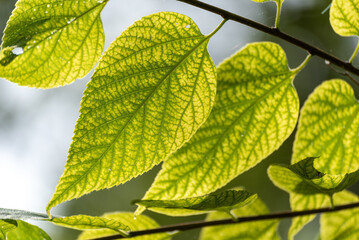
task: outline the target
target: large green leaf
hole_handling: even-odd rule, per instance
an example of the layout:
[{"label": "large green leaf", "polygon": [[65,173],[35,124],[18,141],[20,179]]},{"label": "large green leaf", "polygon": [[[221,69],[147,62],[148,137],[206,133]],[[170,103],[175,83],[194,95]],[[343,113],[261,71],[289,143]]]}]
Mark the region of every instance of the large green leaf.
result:
[{"label": "large green leaf", "polygon": [[59,218],[54,218],[48,221],[50,221],[61,226],[82,230],[89,229],[108,229],[121,233],[125,236],[127,236],[126,235],[125,231],[129,231],[130,229],[129,227],[117,220],[112,219],[104,217],[96,217],[84,215],[76,215],[74,216],[65,217]]},{"label": "large green leaf", "polygon": [[77,123],[66,166],[55,193],[47,208],[48,211],[54,206],[68,200],[79,197],[92,191],[111,187],[125,182],[143,173],[162,161],[188,141],[208,116],[214,101],[216,86],[216,72],[215,67],[206,49],[209,39],[213,35],[203,36],[196,25],[189,17],[177,13],[163,12],[145,17],[138,21],[124,32],[111,45],[102,58],[85,92],[81,107],[81,114]]},{"label": "large green leaf", "polygon": [[[322,214],[320,221],[321,228],[320,229],[320,236],[322,240],[348,240],[359,239],[359,208],[348,210]],[[335,204],[346,204],[359,201],[359,197],[354,194],[347,191],[345,191],[334,195]]]},{"label": "large green leaf", "polygon": [[353,89],[347,83],[342,80],[336,79],[337,80],[326,81],[318,87],[315,90],[305,103],[302,109],[293,149],[293,164],[307,157],[320,157],[314,160],[314,168],[321,172],[331,174],[344,174],[359,170],[359,157],[358,153],[359,149],[359,105],[354,96]]},{"label": "large green leaf", "polygon": [[276,186],[290,193],[294,193],[307,195],[320,193],[323,194],[331,195],[336,192],[339,192],[347,188],[354,183],[359,179],[359,171],[353,173],[342,175],[330,175],[321,173],[316,170],[313,166],[314,158],[308,158],[289,166],[283,165],[271,165],[268,170],[269,177]]},{"label": "large green leaf", "polygon": [[292,82],[299,69],[293,70],[288,69],[286,57],[284,51],[276,44],[267,42],[249,44],[218,67],[218,89],[214,109],[206,122],[189,142],[162,164],[162,169],[144,199],[178,199],[199,196],[210,193],[221,187],[240,174],[254,166],[278,148],[292,132],[296,124],[299,110],[299,101]]},{"label": "large green leaf", "polygon": [[9,231],[6,236],[6,240],[51,240],[51,239],[47,233],[38,227],[25,222],[20,220],[16,220],[17,224],[16,228]]},{"label": "large green leaf", "polygon": [[330,22],[333,28],[337,34],[344,36],[350,36],[354,35],[359,36],[359,0],[333,0],[332,5],[330,11]]},{"label": "large green leaf", "polygon": [[0,240],[6,240],[6,236],[8,232],[16,228],[17,228],[17,222],[15,220],[7,219],[0,219]]},{"label": "large green leaf", "polygon": [[[131,231],[150,229],[160,227],[155,221],[148,217],[143,215],[136,216],[132,213],[126,213],[116,212],[114,213],[108,213],[103,215],[104,218],[119,221],[124,224],[130,227]],[[95,238],[103,237],[111,235],[118,234],[118,232],[112,230],[106,229],[102,229],[98,230],[86,230],[79,236],[78,240],[85,240]],[[131,238],[131,240],[167,240],[171,238],[171,235],[167,233],[162,233],[160,234],[154,234],[142,236]]]},{"label": "large green leaf", "polygon": [[242,207],[254,201],[258,195],[241,190],[227,190],[227,191],[216,193],[212,193],[204,196],[198,197],[175,200],[144,200],[134,201],[137,205],[145,207],[150,210],[170,215],[174,215],[181,216],[185,215],[202,214],[211,211],[222,211],[228,213],[230,213],[233,209]]},{"label": "large green leaf", "polygon": [[[278,220],[268,220],[264,221],[258,221],[254,222],[242,223],[232,225],[209,227],[203,228],[200,239],[203,240],[232,240],[236,239],[245,240],[275,240],[280,239],[277,233],[277,229],[279,222]],[[243,207],[232,211],[237,217],[246,216],[253,216],[270,213],[269,212],[266,206],[260,199],[257,199],[251,204]],[[213,212],[215,213],[210,213],[206,219],[207,221],[226,218],[229,216],[225,213],[219,212]]]},{"label": "large green leaf", "polygon": [[108,0],[99,1],[97,0],[75,1],[61,0],[19,0],[5,29],[0,57],[0,76],[19,84],[33,87],[44,88],[48,88],[60,86],[71,83],[78,78],[84,77],[93,67],[100,57],[103,50],[104,42],[104,34],[100,17],[101,12]]}]

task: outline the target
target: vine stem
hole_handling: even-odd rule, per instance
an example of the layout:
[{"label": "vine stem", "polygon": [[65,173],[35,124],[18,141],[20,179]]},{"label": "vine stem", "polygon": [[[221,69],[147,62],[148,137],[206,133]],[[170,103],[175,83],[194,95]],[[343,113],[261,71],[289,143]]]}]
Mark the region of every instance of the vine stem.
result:
[{"label": "vine stem", "polygon": [[[277,28],[272,28],[251,20],[235,14],[225,10],[203,2],[196,0],[176,0],[193,6],[213,13],[221,16],[222,18],[234,21],[245,25],[258,30],[279,38],[283,40],[293,44],[307,51],[310,55],[315,55],[325,60],[329,63],[331,63],[355,75],[359,76],[359,69],[353,66],[350,62],[346,62],[318,48],[300,40],[294,37],[282,32]],[[359,85],[359,81],[354,81],[355,84]]]},{"label": "vine stem", "polygon": [[282,5],[283,2],[281,0],[280,2],[276,2],[277,8],[276,15],[275,24],[275,28],[277,28],[278,30],[280,18],[281,13]]},{"label": "vine stem", "polygon": [[350,59],[349,62],[352,63],[356,56],[359,50],[359,42],[358,40],[357,46]]},{"label": "vine stem", "polygon": [[[285,212],[281,212],[269,214],[253,216],[240,217],[235,220],[231,218],[218,220],[208,221],[199,221],[183,223],[172,225],[164,226],[157,228],[143,230],[133,231],[128,232],[130,238],[133,237],[146,235],[160,233],[179,231],[183,231],[211,226],[224,225],[233,224],[237,224],[256,221],[276,219],[291,218],[302,216],[315,214],[322,213],[334,212],[343,210],[356,208],[359,207],[359,202],[355,202],[357,203],[352,203],[343,205],[339,205],[334,207],[328,207],[316,209],[299,211]],[[110,240],[128,238],[119,234],[109,236],[90,239],[92,240]]]}]

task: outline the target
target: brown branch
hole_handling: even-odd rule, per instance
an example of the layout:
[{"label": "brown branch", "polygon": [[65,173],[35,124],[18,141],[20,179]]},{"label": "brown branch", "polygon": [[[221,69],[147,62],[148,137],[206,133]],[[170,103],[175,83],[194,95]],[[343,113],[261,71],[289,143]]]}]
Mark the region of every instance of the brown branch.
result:
[{"label": "brown branch", "polygon": [[[176,0],[182,2],[213,13],[221,16],[225,19],[231,20],[240,23],[268,34],[277,37],[295,45],[307,51],[310,55],[315,55],[353,74],[359,76],[359,69],[355,67],[350,63],[342,60],[316,47],[309,44],[289,35],[282,32],[279,29],[270,27],[264,25],[246,18],[240,16],[225,10],[203,2],[195,0]],[[359,82],[352,79],[355,84],[359,85]]]},{"label": "brown branch", "polygon": [[172,225],[164,226],[157,228],[143,230],[133,231],[128,232],[129,236],[125,237],[119,234],[103,237],[95,238],[91,240],[110,240],[128,238],[152,234],[169,232],[178,231],[183,231],[211,226],[234,224],[257,221],[268,220],[280,219],[287,218],[292,218],[307,215],[340,211],[342,210],[355,208],[359,207],[359,202],[355,202],[357,203],[352,203],[343,205],[339,205],[334,207],[329,207],[317,209],[309,210],[298,211],[286,212],[281,212],[262,215],[243,217],[239,217],[235,222],[232,218],[226,219],[217,220],[209,221],[199,221],[183,223]]}]

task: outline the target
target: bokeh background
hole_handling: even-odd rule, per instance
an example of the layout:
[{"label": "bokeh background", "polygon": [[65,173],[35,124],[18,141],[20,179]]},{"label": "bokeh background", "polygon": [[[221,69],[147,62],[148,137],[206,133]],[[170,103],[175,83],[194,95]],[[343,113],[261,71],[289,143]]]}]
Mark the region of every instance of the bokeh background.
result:
[{"label": "bokeh background", "polygon": [[[45,213],[45,208],[53,193],[63,171],[75,124],[78,117],[81,97],[92,72],[86,77],[78,80],[68,86],[47,90],[43,90],[21,87],[4,79],[0,80],[0,207],[20,209]],[[323,49],[342,59],[349,59],[355,47],[357,38],[343,38],[335,34],[329,23],[329,13],[323,11],[330,4],[331,0],[285,0],[283,7],[280,27],[282,31]],[[205,11],[173,0],[111,0],[105,8],[102,15],[106,39],[105,48],[130,25],[143,16],[162,11],[173,11],[188,15],[195,21],[204,34],[210,33],[220,22],[221,18]],[[149,187],[160,167],[158,166],[149,172],[123,185],[110,189],[92,193],[77,200],[70,201],[55,208],[54,213],[61,215],[83,214],[98,215],[112,211],[134,211],[135,206],[131,205],[132,200],[141,198]],[[290,67],[295,68],[306,58],[306,52],[293,45],[237,23],[229,21],[210,41],[209,51],[215,63],[218,64],[248,43],[255,41],[273,41],[279,43],[286,51]],[[270,163],[290,163],[293,135],[276,151],[256,167],[233,180],[226,188],[244,186],[247,190],[258,193],[272,211],[289,210],[288,194],[274,187],[267,177],[266,170]],[[270,26],[274,24],[276,5],[270,2],[261,4],[246,0],[206,0],[209,3]],[[323,81],[331,78],[344,77],[336,73],[321,58],[313,57],[308,65],[297,77],[294,82],[302,104],[315,87]],[[44,228],[54,240],[75,239],[80,232],[53,226],[49,223],[32,222]],[[16,0],[0,0],[0,37],[15,4]],[[194,220],[204,219],[204,216],[184,218],[172,218],[153,213],[145,212],[161,224],[169,224]],[[318,218],[299,234],[296,239],[317,239],[319,226]],[[199,229],[178,234],[174,239],[198,239]],[[285,220],[280,223],[279,232],[285,240],[291,220]],[[359,183],[350,189],[358,193]],[[353,64],[359,67],[359,56]]]}]

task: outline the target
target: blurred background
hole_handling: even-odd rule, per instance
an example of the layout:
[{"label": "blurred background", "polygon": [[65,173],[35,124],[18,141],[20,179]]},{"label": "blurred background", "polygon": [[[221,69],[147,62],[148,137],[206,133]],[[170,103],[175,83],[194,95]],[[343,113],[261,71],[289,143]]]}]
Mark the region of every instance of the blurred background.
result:
[{"label": "blurred background", "polygon": [[[47,90],[32,89],[20,86],[0,78],[0,186],[1,192],[0,207],[20,209],[45,213],[45,208],[53,193],[63,171],[75,124],[78,117],[82,94],[93,72],[90,72],[87,77],[78,80],[68,86]],[[335,34],[329,23],[329,12],[321,13],[330,4],[331,0],[286,0],[283,5],[280,27],[282,31],[323,49],[342,59],[349,59],[356,45],[357,38],[343,38]],[[109,1],[102,14],[102,18],[106,37],[106,47],[130,25],[143,16],[162,11],[172,11],[188,15],[195,21],[204,35],[209,33],[220,23],[221,18],[205,11],[173,0],[146,0],[116,1]],[[65,215],[83,214],[98,215],[112,211],[134,211],[135,207],[130,204],[132,200],[141,198],[149,187],[160,167],[158,166],[149,172],[123,185],[110,189],[92,193],[79,199],[62,204],[54,209],[54,214]],[[209,51],[216,65],[251,41],[273,41],[279,43],[286,51],[290,67],[295,68],[303,61],[307,53],[297,47],[237,23],[229,21],[210,41]],[[258,193],[272,211],[289,210],[288,194],[274,187],[267,177],[266,170],[270,163],[290,163],[294,133],[290,138],[275,152],[257,166],[234,180],[225,188],[244,186],[247,190]],[[270,26],[274,25],[276,6],[271,2],[261,4],[246,0],[207,0],[206,2]],[[297,77],[294,82],[302,104],[315,87],[325,80],[338,77],[346,79],[334,71],[320,58],[313,57],[308,65]],[[43,223],[33,222],[43,228],[54,240],[75,239],[79,232],[74,230],[69,230]],[[16,1],[12,0],[0,0],[0,38]],[[204,219],[205,216],[173,218],[149,212],[145,212],[161,224],[167,224]],[[299,234],[296,239],[317,239],[319,226],[318,218]],[[199,229],[178,234],[174,239],[198,240]],[[291,220],[285,220],[280,223],[279,233],[285,240]],[[359,183],[350,189],[359,193]],[[353,64],[359,67],[359,56]],[[358,97],[359,89],[355,89]]]}]

